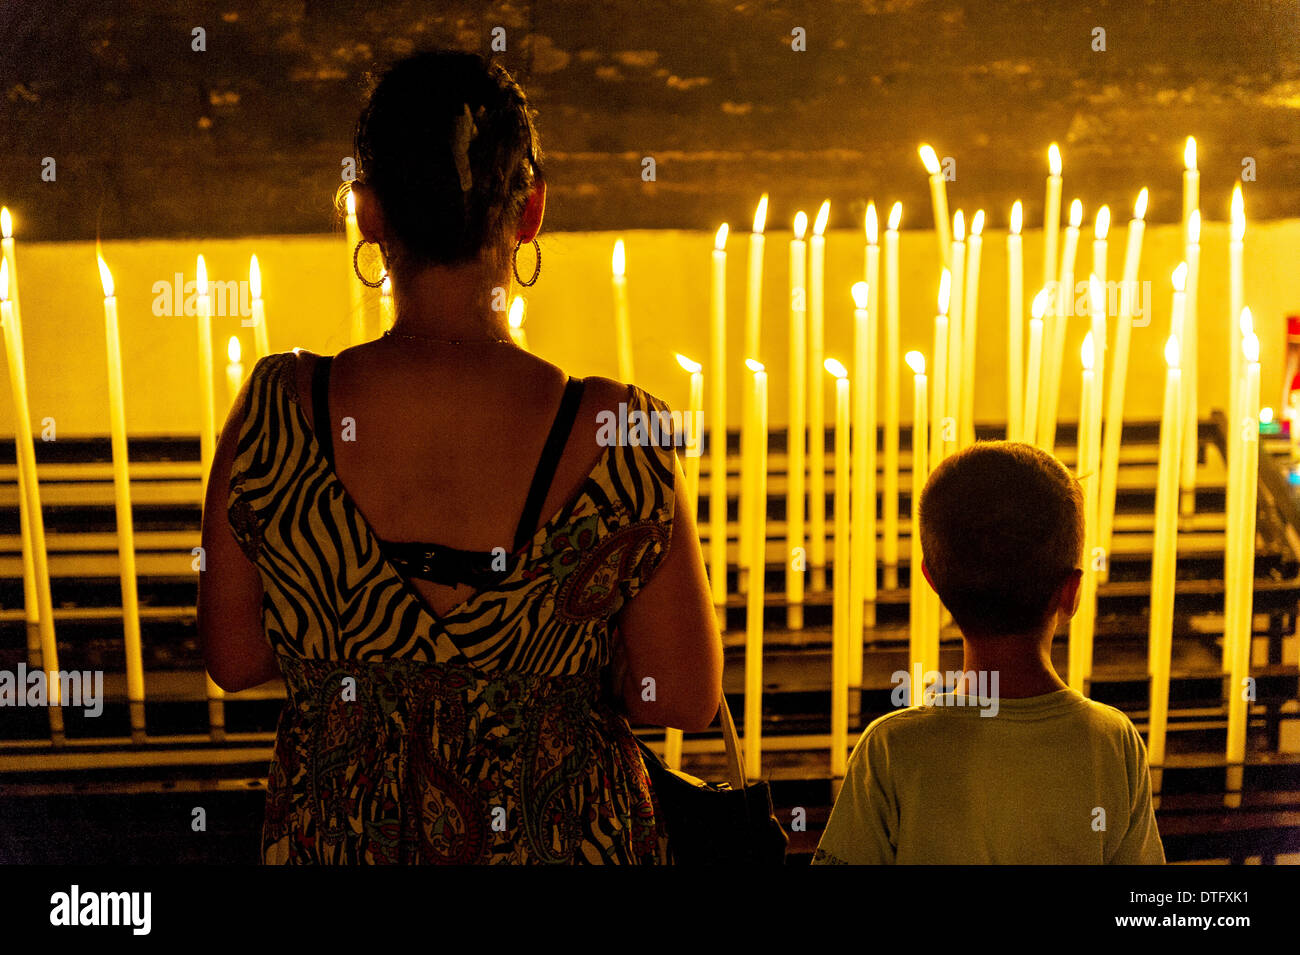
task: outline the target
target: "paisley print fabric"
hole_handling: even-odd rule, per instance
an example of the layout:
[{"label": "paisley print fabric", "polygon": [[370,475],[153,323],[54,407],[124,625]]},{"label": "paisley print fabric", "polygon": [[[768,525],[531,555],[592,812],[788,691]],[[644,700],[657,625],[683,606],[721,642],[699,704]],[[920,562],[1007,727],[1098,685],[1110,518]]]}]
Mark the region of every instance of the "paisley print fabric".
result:
[{"label": "paisley print fabric", "polygon": [[[673,519],[673,449],[667,439],[662,445],[607,447],[578,494],[542,526],[491,588],[436,616],[381,553],[375,537],[321,451],[295,391],[295,355],[283,353],[265,357],[255,366],[230,481],[228,511],[233,533],[263,580],[263,621],[288,687],[269,776],[261,855],[266,863],[656,863],[665,859],[665,839],[644,765],[629,726],[603,692],[616,634],[613,617],[648,581],[667,550]],[[629,385],[628,410],[668,414],[662,401]]]}]

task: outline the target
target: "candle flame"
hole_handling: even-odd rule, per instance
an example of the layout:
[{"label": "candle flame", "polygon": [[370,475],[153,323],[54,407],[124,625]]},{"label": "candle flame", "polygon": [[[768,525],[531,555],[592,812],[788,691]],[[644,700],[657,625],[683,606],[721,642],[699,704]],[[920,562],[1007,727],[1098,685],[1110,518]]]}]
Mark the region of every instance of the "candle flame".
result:
[{"label": "candle flame", "polygon": [[1069,224],[1071,228],[1079,228],[1081,224],[1083,215],[1083,208],[1080,199],[1074,199],[1071,204],[1069,218]]},{"label": "candle flame", "polygon": [[522,328],[524,321],[526,305],[524,297],[517,295],[513,299],[508,314],[508,322],[510,327],[515,330]]},{"label": "candle flame", "polygon": [[963,242],[965,237],[965,224],[963,211],[959,209],[955,212],[953,223],[953,242]]},{"label": "candle flame", "polygon": [[851,294],[858,310],[866,310],[869,300],[869,285],[865,282],[856,282],[851,288]]},{"label": "candle flame", "polygon": [[1111,217],[1108,205],[1102,205],[1099,209],[1096,216],[1094,230],[1095,239],[1100,240],[1106,240],[1107,238]]},{"label": "candle flame", "polygon": [[1270,407],[1264,407],[1260,409],[1259,419],[1262,424],[1269,424],[1273,421],[1274,415],[1274,410]]},{"label": "candle flame", "polygon": [[746,365],[753,373],[761,373],[765,371],[765,366],[760,362],[753,358],[744,360]]},{"label": "candle flame", "polygon": [[764,230],[768,206],[768,193],[763,193],[758,204],[754,218],[752,231],[756,234],[762,234]]},{"label": "candle flame", "polygon": [[906,363],[916,375],[923,375],[925,372],[926,364],[925,359],[922,353],[918,351],[911,351],[906,354],[904,359]]},{"label": "candle flame", "polygon": [[1253,315],[1249,307],[1243,307],[1239,319],[1239,328],[1243,336],[1252,334],[1254,330],[1253,321]]},{"label": "candle flame", "polygon": [[626,260],[625,249],[623,239],[619,237],[614,244],[612,259],[612,268],[614,277],[621,278],[625,277]]},{"label": "candle flame", "polygon": [[1032,320],[1037,320],[1041,322],[1045,314],[1049,300],[1049,291],[1045,287],[1036,294],[1031,305],[1031,316]]},{"label": "candle flame", "polygon": [[867,208],[865,216],[865,228],[866,238],[869,244],[873,245],[877,244],[878,238],[878,225],[876,208],[873,202],[869,202]]},{"label": "candle flame", "polygon": [[114,283],[109,269],[103,258],[97,256],[100,275],[105,299],[113,298],[115,289]]},{"label": "candle flame", "polygon": [[702,364],[691,359],[680,353],[676,353],[675,356],[678,363],[685,371],[691,374],[699,373],[702,369]]},{"label": "candle flame", "polygon": [[937,175],[940,171],[940,165],[934,149],[928,144],[922,144],[918,151],[921,159],[929,175]]},{"label": "candle flame", "polygon": [[898,231],[901,221],[903,209],[901,202],[895,202],[891,210],[888,222],[888,229],[891,231]]},{"label": "candle flame", "polygon": [[814,226],[814,234],[818,236],[822,236],[828,223],[830,208],[830,200],[826,198],[819,209]]},{"label": "candle flame", "polygon": [[1143,220],[1147,210],[1149,197],[1149,190],[1144,186],[1135,202],[1134,211],[1134,219]]},{"label": "candle flame", "polygon": [[1014,234],[1018,235],[1022,232],[1023,218],[1023,207],[1021,201],[1017,200],[1013,205],[1010,220],[1010,231]]},{"label": "candle flame", "polygon": [[1166,362],[1168,367],[1172,369],[1179,367],[1180,361],[1180,350],[1179,341],[1176,336],[1170,335],[1166,342],[1164,352]]},{"label": "candle flame", "polygon": [[1240,181],[1234,185],[1231,203],[1231,237],[1233,241],[1239,242],[1243,240],[1245,229],[1244,199]]},{"label": "candle flame", "polygon": [[1250,334],[1246,335],[1243,341],[1243,352],[1248,363],[1258,363],[1260,346],[1258,337],[1253,331]]},{"label": "candle flame", "polygon": [[390,276],[385,275],[381,284],[381,297],[391,298],[392,294],[392,288]]},{"label": "candle flame", "polygon": [[977,211],[972,221],[971,232],[972,236],[981,236],[985,218],[985,212],[982,209]]},{"label": "candle flame", "polygon": [[719,228],[715,235],[715,250],[724,252],[729,230],[728,224],[724,222]]},{"label": "candle flame", "polygon": [[1184,157],[1185,169],[1188,171],[1196,171],[1197,167],[1197,145],[1194,137],[1188,136],[1186,142],[1184,152]]},{"label": "candle flame", "polygon": [[1094,370],[1095,362],[1095,345],[1092,331],[1088,331],[1085,335],[1081,349],[1081,361],[1083,369],[1090,372]]},{"label": "candle flame", "polygon": [[848,374],[847,370],[841,362],[834,358],[827,358],[824,362],[824,366],[825,370],[838,379],[843,379],[847,378]]},{"label": "candle flame", "polygon": [[938,295],[938,310],[940,315],[947,315],[950,300],[951,278],[951,271],[945,267],[942,271]]},{"label": "candle flame", "polygon": [[1104,318],[1106,314],[1104,292],[1100,278],[1093,272],[1089,277],[1089,296],[1090,316],[1099,316]]},{"label": "candle flame", "polygon": [[348,217],[355,218],[356,214],[356,205],[355,196],[350,187],[346,194],[346,213]]},{"label": "candle flame", "polygon": [[10,213],[7,207],[0,207],[0,238],[8,239],[12,237],[12,222]]},{"label": "candle flame", "polygon": [[8,277],[8,263],[7,259],[0,259],[0,301],[8,302],[8,288],[9,284]]},{"label": "candle flame", "polygon": [[793,229],[795,240],[803,240],[807,229],[808,220],[807,215],[802,211],[798,211],[795,216]]},{"label": "candle flame", "polygon": [[1181,262],[1172,273],[1172,283],[1175,291],[1181,293],[1185,291],[1185,288],[1188,269],[1186,262]]},{"label": "candle flame", "polygon": [[241,346],[238,337],[232,336],[229,341],[227,351],[228,358],[231,363],[239,363],[241,359]]},{"label": "candle flame", "polygon": [[208,295],[208,280],[206,266],[203,256],[200,254],[197,258],[197,275],[196,290],[199,295],[204,296]]},{"label": "candle flame", "polygon": [[251,297],[258,300],[262,297],[260,267],[257,257],[254,253],[250,259],[250,277],[249,281]]},{"label": "candle flame", "polygon": [[1049,171],[1051,176],[1056,177],[1061,176],[1062,164],[1060,151],[1057,143],[1051,143],[1048,151],[1049,163]]},{"label": "candle flame", "polygon": [[1188,221],[1188,242],[1191,244],[1199,244],[1201,229],[1201,218],[1199,208],[1191,212]]}]

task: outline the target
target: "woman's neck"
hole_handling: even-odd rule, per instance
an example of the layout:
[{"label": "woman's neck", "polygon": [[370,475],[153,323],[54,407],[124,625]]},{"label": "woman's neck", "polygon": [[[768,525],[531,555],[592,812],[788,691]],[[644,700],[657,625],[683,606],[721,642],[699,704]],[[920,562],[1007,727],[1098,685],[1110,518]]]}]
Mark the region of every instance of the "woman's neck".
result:
[{"label": "woman's neck", "polygon": [[407,334],[437,338],[466,340],[509,337],[508,311],[509,273],[496,274],[481,260],[476,262],[454,266],[429,266],[413,274],[394,279],[395,329]]}]

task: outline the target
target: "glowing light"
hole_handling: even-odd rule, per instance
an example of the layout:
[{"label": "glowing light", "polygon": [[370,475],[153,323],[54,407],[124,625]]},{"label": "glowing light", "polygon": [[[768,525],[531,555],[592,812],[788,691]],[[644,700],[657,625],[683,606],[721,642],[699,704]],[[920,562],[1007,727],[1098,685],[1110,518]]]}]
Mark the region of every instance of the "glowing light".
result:
[{"label": "glowing light", "polygon": [[1049,293],[1047,289],[1042,289],[1036,295],[1031,305],[1031,315],[1032,319],[1041,321],[1046,313],[1047,306],[1049,301]]},{"label": "glowing light", "polygon": [[858,310],[866,310],[869,300],[869,287],[867,282],[857,282],[851,288],[851,293]]},{"label": "glowing light", "polygon": [[1105,315],[1105,299],[1102,285],[1097,275],[1093,272],[1089,277],[1089,293],[1090,315]]},{"label": "glowing light", "polygon": [[1240,182],[1234,185],[1231,203],[1231,241],[1239,242],[1243,240],[1245,228],[1244,200]]},{"label": "glowing light", "polygon": [[1069,218],[1069,225],[1073,228],[1079,228],[1081,224],[1083,215],[1083,208],[1080,199],[1074,199],[1071,204]]},{"label": "glowing light", "polygon": [[8,288],[9,284],[8,277],[8,265],[7,260],[0,260],[0,301],[8,301]]},{"label": "glowing light", "polygon": [[1095,348],[1093,334],[1090,330],[1085,336],[1081,349],[1081,360],[1083,368],[1088,371],[1093,371],[1095,364]]},{"label": "glowing light", "polygon": [[1271,424],[1274,418],[1274,410],[1270,407],[1264,407],[1260,409],[1259,419],[1262,424]]},{"label": "glowing light", "polygon": [[888,222],[888,229],[891,231],[897,231],[901,223],[903,208],[901,202],[895,202],[891,210]]},{"label": "glowing light", "polygon": [[675,356],[678,363],[685,371],[691,374],[699,373],[702,369],[702,364],[695,361],[680,353],[676,353]]},{"label": "glowing light", "polygon": [[346,214],[350,217],[355,217],[356,213],[356,207],[355,196],[350,187],[346,195]]},{"label": "glowing light", "polygon": [[612,265],[613,275],[618,278],[622,278],[625,276],[626,258],[623,239],[619,238],[615,243],[612,256]]},{"label": "glowing light", "polygon": [[232,336],[229,341],[227,351],[228,358],[231,363],[239,363],[241,359],[241,346],[238,337]]},{"label": "glowing light", "polygon": [[950,301],[951,273],[949,269],[945,268],[942,272],[938,295],[938,310],[940,315],[947,315]]},{"label": "glowing light", "polygon": [[1140,192],[1134,207],[1134,218],[1139,220],[1143,219],[1147,210],[1149,197],[1149,191],[1145,186]]},{"label": "glowing light", "polygon": [[922,144],[919,148],[918,152],[928,174],[935,175],[939,173],[941,168],[935,151],[929,144]]},{"label": "glowing light", "polygon": [[98,257],[98,265],[105,299],[114,297],[115,286],[109,269],[102,257]]},{"label": "glowing light", "polygon": [[824,201],[819,209],[814,226],[814,234],[819,236],[823,235],[828,223],[830,208],[830,199]]},{"label": "glowing light", "polygon": [[971,232],[972,236],[977,236],[981,235],[985,219],[984,211],[982,209],[977,211],[972,221]]},{"label": "glowing light", "polygon": [[768,202],[768,193],[762,193],[753,221],[753,232],[759,234],[763,233],[767,216]]},{"label": "glowing light", "polygon": [[1010,231],[1014,234],[1018,235],[1022,232],[1023,218],[1023,207],[1021,201],[1017,200],[1013,205],[1010,220]]},{"label": "glowing light", "polygon": [[1180,361],[1180,349],[1179,342],[1176,336],[1172,335],[1166,340],[1165,351],[1165,359],[1169,368],[1178,368]]},{"label": "glowing light", "polygon": [[715,250],[724,252],[729,230],[728,224],[724,222],[719,228],[715,236]]},{"label": "glowing light", "polygon": [[0,207],[0,238],[7,239],[12,237],[12,222],[10,213],[7,207]]},{"label": "glowing light", "polygon": [[1248,363],[1258,363],[1260,349],[1258,336],[1252,332],[1245,336],[1243,342],[1243,353]]},{"label": "glowing light", "polygon": [[841,362],[833,358],[827,358],[824,362],[824,369],[838,379],[843,379],[847,378],[848,374],[847,370]]},{"label": "glowing light", "polygon": [[1254,333],[1253,320],[1253,315],[1249,307],[1243,307],[1239,319],[1239,328],[1243,336]]},{"label": "glowing light", "polygon": [[867,207],[864,224],[867,242],[873,245],[877,244],[878,238],[878,225],[876,208],[873,202],[869,202]]},{"label": "glowing light", "polygon": [[1201,225],[1201,219],[1199,209],[1191,211],[1188,221],[1188,241],[1193,244],[1198,244],[1200,239]]},{"label": "glowing light", "polygon": [[382,281],[381,288],[381,296],[391,298],[392,294],[392,290],[391,279],[386,274]]},{"label": "glowing light", "polygon": [[796,241],[804,238],[807,228],[808,220],[807,215],[802,211],[798,211],[794,220],[794,233]]},{"label": "glowing light", "polygon": [[1106,204],[1099,208],[1095,221],[1094,232],[1095,239],[1100,240],[1104,240],[1107,238],[1111,217],[1109,208]]},{"label": "glowing light", "polygon": [[1062,164],[1060,150],[1056,143],[1051,143],[1048,151],[1050,175],[1055,176],[1061,176]]},{"label": "glowing light", "polygon": [[522,328],[524,320],[526,306],[525,301],[522,296],[515,296],[511,304],[508,314],[508,322],[510,327],[514,329]]},{"label": "glowing light", "polygon": [[1186,141],[1184,153],[1184,163],[1186,171],[1195,171],[1197,168],[1197,145],[1194,137],[1189,136]]},{"label": "glowing light", "polygon": [[753,358],[744,360],[746,365],[753,373],[760,373],[765,371],[765,366],[760,362]]},{"label": "glowing light", "polygon": [[197,259],[197,277],[196,290],[198,295],[205,296],[208,294],[208,280],[206,266],[203,256],[200,254]]},{"label": "glowing light", "polygon": [[1185,262],[1180,262],[1172,274],[1172,283],[1175,291],[1180,293],[1185,291],[1186,280],[1188,268]]},{"label": "glowing light", "polygon": [[249,281],[251,296],[254,299],[260,299],[262,296],[260,268],[257,257],[255,254],[250,257],[250,277]]},{"label": "glowing light", "polygon": [[926,365],[925,359],[921,352],[917,351],[911,351],[905,354],[905,362],[917,376],[925,373]]},{"label": "glowing light", "polygon": [[957,242],[963,242],[965,237],[965,224],[963,210],[957,210],[954,216],[953,229],[953,239]]}]

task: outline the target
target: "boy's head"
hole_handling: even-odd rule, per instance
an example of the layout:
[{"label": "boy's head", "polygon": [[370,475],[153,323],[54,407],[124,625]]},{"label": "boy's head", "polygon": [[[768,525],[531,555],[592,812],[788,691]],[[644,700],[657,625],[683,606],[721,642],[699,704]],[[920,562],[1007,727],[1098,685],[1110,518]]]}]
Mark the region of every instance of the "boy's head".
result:
[{"label": "boy's head", "polygon": [[1080,565],[1084,541],[1083,497],[1079,484],[1057,459],[1029,444],[1000,441],[978,443],[944,460],[933,472],[923,490],[920,505],[920,531],[924,562],[930,581],[965,636],[1026,635],[1037,633],[1047,622],[1063,584],[1071,580]]}]

